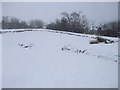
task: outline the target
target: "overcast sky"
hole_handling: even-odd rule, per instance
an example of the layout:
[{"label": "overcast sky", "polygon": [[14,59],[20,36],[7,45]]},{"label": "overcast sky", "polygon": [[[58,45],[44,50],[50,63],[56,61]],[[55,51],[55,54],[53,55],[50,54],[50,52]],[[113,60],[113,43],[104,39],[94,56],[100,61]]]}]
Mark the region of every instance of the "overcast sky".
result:
[{"label": "overcast sky", "polygon": [[44,21],[45,23],[49,23],[53,21],[57,18],[60,18],[62,12],[66,12],[70,13],[74,11],[83,11],[83,13],[89,20],[90,21],[95,21],[96,23],[97,24],[106,22],[114,20],[117,20],[118,16],[118,9],[117,2],[86,2],[74,2],[76,3],[70,2],[65,2],[61,3],[57,2],[56,3],[52,2],[43,2],[45,3],[39,2],[8,2],[3,2],[2,6],[3,12],[2,11],[3,16],[13,16],[18,18],[22,20],[28,21],[34,19],[40,19]]}]

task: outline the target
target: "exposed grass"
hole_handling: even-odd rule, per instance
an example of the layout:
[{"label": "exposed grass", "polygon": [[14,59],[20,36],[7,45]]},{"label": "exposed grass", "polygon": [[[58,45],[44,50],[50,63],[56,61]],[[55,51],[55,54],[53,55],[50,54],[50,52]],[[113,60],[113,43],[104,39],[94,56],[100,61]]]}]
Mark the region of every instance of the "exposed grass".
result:
[{"label": "exposed grass", "polygon": [[97,41],[100,42],[106,42],[107,40],[103,38],[99,37],[97,37]]},{"label": "exposed grass", "polygon": [[94,40],[90,41],[90,44],[98,44],[98,41],[97,40]]},{"label": "exposed grass", "polygon": [[94,40],[90,41],[90,44],[96,44],[103,43],[107,44],[114,43],[114,41],[111,41],[111,40],[99,37],[94,38],[97,40]]}]

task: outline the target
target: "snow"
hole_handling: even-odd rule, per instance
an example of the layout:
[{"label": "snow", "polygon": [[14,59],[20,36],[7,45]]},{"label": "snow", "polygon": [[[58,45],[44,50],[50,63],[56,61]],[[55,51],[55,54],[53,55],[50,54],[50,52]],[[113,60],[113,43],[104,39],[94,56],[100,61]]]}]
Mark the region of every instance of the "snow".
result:
[{"label": "snow", "polygon": [[[94,35],[80,34],[73,33],[60,31],[56,31],[45,29],[36,29],[32,31],[28,31],[22,30],[24,32],[12,32],[12,30],[9,31],[11,32],[3,33],[3,72],[2,77],[3,75],[2,87],[5,88],[117,88],[118,86],[118,50],[117,52],[118,46],[118,38],[106,37],[103,38],[108,38],[115,41],[115,43],[107,44],[102,43],[98,44],[89,44],[89,42],[95,38],[92,37],[98,37]],[[18,30],[13,30],[16,31]]]}]

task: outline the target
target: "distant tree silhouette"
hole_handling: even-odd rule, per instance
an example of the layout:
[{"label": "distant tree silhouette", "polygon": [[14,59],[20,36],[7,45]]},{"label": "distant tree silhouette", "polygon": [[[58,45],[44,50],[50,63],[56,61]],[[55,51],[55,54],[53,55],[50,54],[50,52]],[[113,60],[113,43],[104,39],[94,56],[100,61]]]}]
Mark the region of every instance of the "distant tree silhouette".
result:
[{"label": "distant tree silhouette", "polygon": [[14,17],[3,16],[2,19],[2,28],[5,29],[18,29],[31,28],[42,28],[44,25],[43,21],[39,20],[32,20],[31,19],[30,24],[26,23],[25,21],[21,21],[18,19]]},{"label": "distant tree silhouette", "polygon": [[2,28],[5,29],[15,29],[24,28],[28,28],[28,26],[26,22],[24,21],[20,21],[19,19],[12,17],[11,17],[6,16],[2,18]]},{"label": "distant tree silhouette", "polygon": [[54,29],[59,30],[72,32],[83,33],[88,32],[89,28],[89,23],[85,15],[82,15],[82,12],[73,12],[69,14],[70,13],[64,12],[63,11],[61,19],[56,19],[56,21],[47,25],[47,28],[50,29]]},{"label": "distant tree silhouette", "polygon": [[39,20],[31,20],[30,23],[30,27],[33,28],[43,28],[44,24],[43,21]]},{"label": "distant tree silhouette", "polygon": [[118,21],[113,21],[103,24],[100,25],[97,31],[98,31],[98,35],[109,36],[113,37],[117,37],[118,35],[118,28],[119,24],[118,26]]}]

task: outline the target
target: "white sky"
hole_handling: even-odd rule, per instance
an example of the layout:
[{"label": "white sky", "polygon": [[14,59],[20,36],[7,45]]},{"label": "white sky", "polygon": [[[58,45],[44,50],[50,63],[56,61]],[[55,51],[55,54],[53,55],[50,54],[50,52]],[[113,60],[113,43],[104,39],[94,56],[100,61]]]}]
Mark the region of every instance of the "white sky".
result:
[{"label": "white sky", "polygon": [[2,11],[3,16],[13,16],[18,18],[22,20],[28,21],[32,19],[40,19],[44,21],[46,23],[48,23],[55,20],[56,18],[60,18],[61,14],[61,12],[65,12],[64,11],[71,13],[69,12],[78,11],[83,11],[83,15],[84,13],[90,22],[91,20],[96,22],[96,24],[97,24],[114,20],[117,20],[118,16],[118,9],[117,2],[73,2],[55,2],[57,3],[53,2],[3,2],[2,6],[3,12]]},{"label": "white sky", "polygon": [[3,16],[13,16],[18,18],[22,20],[28,21],[32,19],[40,19],[44,21],[46,23],[50,23],[50,22],[55,20],[56,18],[60,18],[61,14],[61,12],[65,12],[64,11],[71,13],[69,12],[78,11],[83,11],[83,14],[85,14],[87,18],[91,21],[91,20],[96,22],[97,24],[110,21],[117,19],[118,15],[118,9],[117,2],[73,2],[55,2],[57,3],[53,2],[3,2],[2,6]]}]

